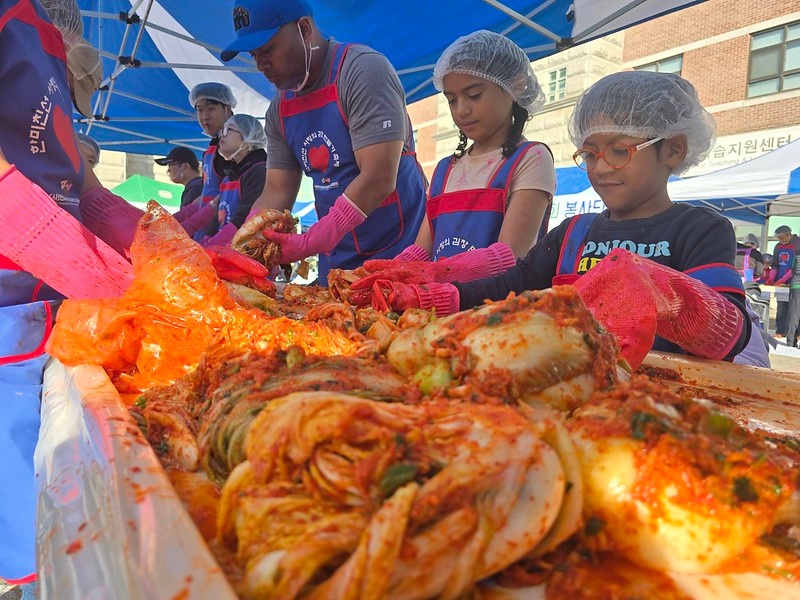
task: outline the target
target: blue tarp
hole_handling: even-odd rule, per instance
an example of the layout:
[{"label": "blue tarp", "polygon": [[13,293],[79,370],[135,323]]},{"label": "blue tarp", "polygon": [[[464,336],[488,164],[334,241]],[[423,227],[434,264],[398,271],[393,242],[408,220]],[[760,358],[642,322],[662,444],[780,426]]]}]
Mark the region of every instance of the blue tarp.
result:
[{"label": "blue tarp", "polygon": [[[145,154],[164,154],[176,143],[202,149],[206,144],[188,100],[188,89],[202,81],[223,81],[233,88],[240,103],[236,111],[262,116],[274,91],[246,53],[226,64],[218,60],[220,50],[234,38],[231,15],[234,0],[79,0],[87,39],[101,50],[105,77],[103,90],[94,96],[95,121],[80,119],[77,128],[88,132],[106,149]],[[364,43],[386,54],[398,72],[410,103],[435,93],[431,83],[432,67],[444,48],[459,36],[484,28],[503,33],[524,48],[532,60],[703,0],[502,0],[310,0],[320,29],[339,40]]]}]

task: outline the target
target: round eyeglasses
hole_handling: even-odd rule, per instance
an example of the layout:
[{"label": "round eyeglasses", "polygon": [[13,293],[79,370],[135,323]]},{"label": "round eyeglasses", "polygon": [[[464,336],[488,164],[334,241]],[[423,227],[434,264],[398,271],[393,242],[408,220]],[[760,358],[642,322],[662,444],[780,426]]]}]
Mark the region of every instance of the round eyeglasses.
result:
[{"label": "round eyeglasses", "polygon": [[590,171],[594,169],[601,158],[612,168],[619,169],[628,165],[631,161],[634,153],[656,143],[665,138],[658,137],[636,145],[613,144],[608,146],[600,152],[596,152],[583,148],[576,151],[572,157],[577,166],[584,170]]}]

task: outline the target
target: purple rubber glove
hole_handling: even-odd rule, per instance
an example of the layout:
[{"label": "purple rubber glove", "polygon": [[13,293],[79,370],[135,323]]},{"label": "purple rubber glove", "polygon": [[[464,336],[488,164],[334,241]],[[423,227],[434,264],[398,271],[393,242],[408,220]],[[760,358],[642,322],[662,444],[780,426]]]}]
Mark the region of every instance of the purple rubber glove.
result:
[{"label": "purple rubber glove", "polygon": [[366,220],[366,215],[343,193],[337,199],[327,215],[310,227],[306,234],[284,234],[275,232],[269,229],[262,231],[264,237],[280,245],[281,249],[281,264],[297,261],[315,254],[327,253],[334,249],[344,236]]}]

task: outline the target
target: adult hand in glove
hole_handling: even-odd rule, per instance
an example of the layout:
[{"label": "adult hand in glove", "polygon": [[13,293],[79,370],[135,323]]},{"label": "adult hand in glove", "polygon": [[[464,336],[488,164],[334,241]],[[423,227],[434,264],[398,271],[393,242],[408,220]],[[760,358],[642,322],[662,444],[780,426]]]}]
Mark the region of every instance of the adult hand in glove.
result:
[{"label": "adult hand in glove", "polygon": [[69,298],[100,298],[121,296],[133,280],[132,266],[101,239],[97,237],[66,211],[60,208],[47,193],[6,162],[0,155],[0,218],[5,234],[0,236],[0,252],[17,265],[40,279]]},{"label": "adult hand in glove", "polygon": [[371,301],[373,308],[381,312],[396,311],[402,311],[412,308],[418,308],[426,310],[435,309],[437,316],[443,316],[455,313],[459,308],[459,294],[456,287],[448,283],[434,283],[418,285],[395,282],[388,280],[376,280],[371,291]]},{"label": "adult hand in glove", "polygon": [[371,297],[364,292],[371,292],[374,283],[379,280],[387,280],[412,284],[465,282],[498,274],[515,265],[516,259],[510,247],[502,243],[495,243],[488,247],[465,252],[436,262],[424,261],[408,261],[400,259],[388,260],[367,260],[362,267],[372,274],[363,277],[351,285],[350,302],[356,305],[366,305]]},{"label": "adult hand in glove", "polygon": [[268,279],[269,272],[266,267],[253,259],[228,247],[216,245],[211,245],[204,248],[211,259],[213,265],[220,279],[254,288],[268,295],[274,296],[275,290],[274,283]]},{"label": "adult hand in glove", "polygon": [[656,335],[674,343],[693,355],[716,359],[724,359],[737,342],[744,326],[743,316],[737,307],[721,295],[694,278],[624,250],[616,249],[574,284],[585,303],[595,317],[617,336],[622,355],[633,368],[637,368],[651,348]]},{"label": "adult hand in glove", "polygon": [[366,220],[366,214],[344,194],[338,197],[328,213],[316,223],[310,227],[306,234],[293,234],[279,233],[267,228],[262,232],[263,236],[281,246],[281,264],[288,263],[303,259],[309,256],[322,253],[327,253],[334,249],[344,236]]}]

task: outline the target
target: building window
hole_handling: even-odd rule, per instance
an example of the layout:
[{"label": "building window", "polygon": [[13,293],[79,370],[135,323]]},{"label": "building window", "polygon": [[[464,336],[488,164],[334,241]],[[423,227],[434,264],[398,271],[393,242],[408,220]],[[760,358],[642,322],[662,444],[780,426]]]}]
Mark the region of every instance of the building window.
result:
[{"label": "building window", "polygon": [[751,36],[750,59],[748,79],[747,97],[755,97],[800,88],[800,22],[796,22],[773,29],[755,34]]},{"label": "building window", "polygon": [[566,68],[562,68],[549,72],[547,99],[550,102],[563,99],[566,93]]},{"label": "building window", "polygon": [[636,70],[648,71],[664,73],[671,73],[681,75],[682,67],[682,55],[672,57],[637,67]]}]

